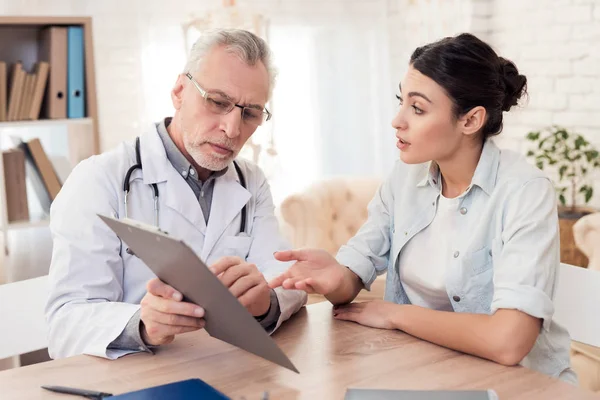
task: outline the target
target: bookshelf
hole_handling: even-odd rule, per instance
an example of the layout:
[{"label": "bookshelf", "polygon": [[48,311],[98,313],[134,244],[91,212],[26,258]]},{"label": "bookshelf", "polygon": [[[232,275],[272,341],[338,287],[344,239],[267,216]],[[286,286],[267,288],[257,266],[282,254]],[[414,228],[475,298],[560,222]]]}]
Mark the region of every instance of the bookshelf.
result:
[{"label": "bookshelf", "polygon": [[[58,118],[54,119],[44,118],[51,113],[43,111],[48,107],[48,100],[44,99],[39,119],[0,121],[0,232],[5,254],[9,254],[8,231],[44,227],[48,226],[48,216],[31,209],[29,220],[9,221],[7,205],[6,174],[11,172],[4,170],[3,151],[13,147],[12,138],[17,137],[24,141],[34,138],[39,138],[45,151],[50,158],[65,160],[69,169],[63,168],[61,182],[73,167],[82,160],[99,152],[99,136],[92,31],[92,17],[76,17],[0,16],[0,61],[6,62],[7,80],[11,79],[11,66],[20,61],[26,71],[34,71],[34,64],[44,61],[49,62],[47,51],[42,50],[43,36],[42,32],[49,27],[80,27],[83,34],[83,55],[84,69],[83,74],[84,94],[83,98],[84,114],[82,118]],[[36,197],[28,186],[27,194],[29,205],[31,197]],[[50,84],[50,71],[44,91],[48,91]],[[7,90],[7,103],[10,91],[10,86]]]}]

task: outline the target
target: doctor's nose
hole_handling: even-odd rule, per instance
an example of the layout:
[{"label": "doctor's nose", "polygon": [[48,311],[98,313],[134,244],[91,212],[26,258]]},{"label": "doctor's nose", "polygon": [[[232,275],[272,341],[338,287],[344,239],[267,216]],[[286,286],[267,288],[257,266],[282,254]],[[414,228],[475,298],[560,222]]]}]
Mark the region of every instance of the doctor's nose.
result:
[{"label": "doctor's nose", "polygon": [[225,115],[221,115],[221,130],[230,138],[234,138],[240,135],[240,131],[242,120],[242,114],[241,116],[243,110],[235,106],[232,111]]}]

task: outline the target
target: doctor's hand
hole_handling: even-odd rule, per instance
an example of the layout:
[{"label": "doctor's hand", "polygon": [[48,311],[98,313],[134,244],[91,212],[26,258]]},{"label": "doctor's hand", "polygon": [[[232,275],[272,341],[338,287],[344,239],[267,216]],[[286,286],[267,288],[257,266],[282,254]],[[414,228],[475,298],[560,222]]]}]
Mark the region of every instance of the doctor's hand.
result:
[{"label": "doctor's hand", "polygon": [[204,314],[204,309],[194,304],[182,301],[182,294],[177,291],[157,278],[150,280],[147,284],[147,292],[141,301],[141,306],[140,317],[142,322],[140,330],[143,341],[148,345],[161,345],[169,343],[173,341],[175,335],[202,329],[205,323],[203,318]]},{"label": "doctor's hand", "polygon": [[248,263],[238,257],[231,256],[227,256],[219,259],[213,264],[209,268],[249,312],[255,317],[264,315],[269,311],[270,303],[270,289],[263,275],[254,264]]}]

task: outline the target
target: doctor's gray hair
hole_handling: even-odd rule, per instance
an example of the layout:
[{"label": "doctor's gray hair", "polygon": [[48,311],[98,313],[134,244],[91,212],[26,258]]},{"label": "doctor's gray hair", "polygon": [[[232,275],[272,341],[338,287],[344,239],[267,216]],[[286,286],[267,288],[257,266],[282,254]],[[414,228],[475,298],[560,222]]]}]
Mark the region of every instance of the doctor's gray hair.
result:
[{"label": "doctor's gray hair", "polygon": [[237,29],[215,29],[203,33],[192,47],[185,68],[184,73],[188,72],[192,73],[198,71],[204,58],[213,48],[223,46],[227,51],[236,55],[249,66],[253,66],[260,62],[264,64],[267,70],[269,77],[269,98],[271,97],[277,73],[271,59],[271,52],[267,44],[263,39],[248,31]]}]

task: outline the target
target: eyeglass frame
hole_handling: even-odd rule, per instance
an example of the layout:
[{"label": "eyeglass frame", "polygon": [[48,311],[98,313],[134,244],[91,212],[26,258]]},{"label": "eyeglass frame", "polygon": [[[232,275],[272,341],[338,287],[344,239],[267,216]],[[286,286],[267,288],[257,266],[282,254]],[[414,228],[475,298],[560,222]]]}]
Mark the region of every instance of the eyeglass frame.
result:
[{"label": "eyeglass frame", "polygon": [[[185,75],[192,83],[199,92],[206,102],[209,92],[201,87],[199,83],[195,79],[189,72],[186,72]],[[230,98],[227,99],[233,104],[233,107],[223,115],[229,114],[235,107],[242,109],[242,117],[244,113],[244,109],[248,108],[254,110],[258,110],[253,107],[247,107],[236,103]],[[261,124],[270,120],[272,116],[271,112],[265,107],[261,112],[267,117],[265,119],[263,116],[262,122],[258,126],[263,125]]]}]

